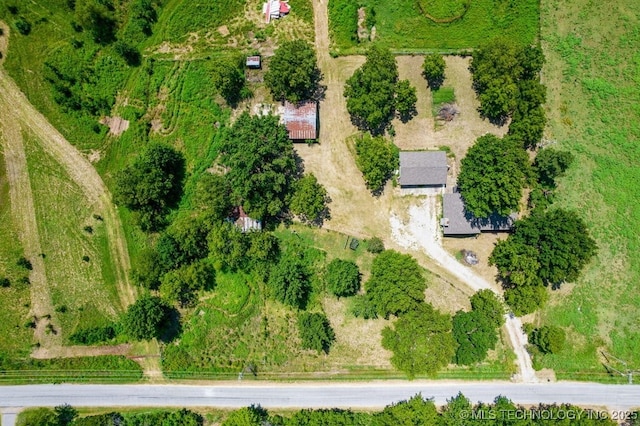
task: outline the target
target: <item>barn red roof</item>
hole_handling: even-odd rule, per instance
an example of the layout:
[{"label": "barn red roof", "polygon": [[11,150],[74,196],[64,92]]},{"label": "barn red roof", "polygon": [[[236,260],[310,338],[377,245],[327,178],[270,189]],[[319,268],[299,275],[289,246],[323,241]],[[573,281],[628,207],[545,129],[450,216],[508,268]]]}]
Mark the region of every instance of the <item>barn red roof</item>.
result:
[{"label": "barn red roof", "polygon": [[305,101],[297,104],[293,104],[287,101],[285,107],[283,119],[289,134],[289,139],[296,140],[317,139],[317,113],[318,109],[317,102],[313,101]]},{"label": "barn red roof", "polygon": [[280,13],[289,13],[290,9],[290,8],[288,4],[284,2],[280,2],[280,10],[279,8]]}]

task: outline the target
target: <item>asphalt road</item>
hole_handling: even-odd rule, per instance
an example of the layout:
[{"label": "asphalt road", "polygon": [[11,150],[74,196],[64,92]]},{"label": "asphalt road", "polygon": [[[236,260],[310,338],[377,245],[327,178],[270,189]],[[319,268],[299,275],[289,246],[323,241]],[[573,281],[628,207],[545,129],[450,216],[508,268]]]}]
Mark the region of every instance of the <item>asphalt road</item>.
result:
[{"label": "asphalt road", "polygon": [[436,404],[445,404],[447,399],[461,392],[473,402],[492,402],[497,395],[504,395],[516,403],[528,404],[564,402],[584,406],[598,406],[613,409],[628,409],[640,406],[640,385],[609,385],[567,382],[530,384],[506,382],[479,382],[473,383],[451,382],[397,382],[393,381],[345,384],[321,383],[293,384],[247,384],[203,385],[74,385],[70,384],[52,385],[0,386],[0,409],[5,412],[13,412],[15,407],[54,406],[66,403],[76,406],[107,407],[114,406],[169,406],[192,407],[240,407],[257,404],[267,408],[319,408],[323,407],[360,408],[379,408],[419,393],[426,397],[434,397]]}]

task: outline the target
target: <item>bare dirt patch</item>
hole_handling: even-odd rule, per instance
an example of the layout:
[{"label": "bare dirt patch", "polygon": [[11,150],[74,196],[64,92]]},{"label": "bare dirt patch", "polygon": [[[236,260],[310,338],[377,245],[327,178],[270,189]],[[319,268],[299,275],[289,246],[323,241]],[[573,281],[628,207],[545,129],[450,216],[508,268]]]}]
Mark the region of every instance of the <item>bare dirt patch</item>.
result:
[{"label": "bare dirt patch", "polygon": [[102,124],[108,126],[110,130],[109,132],[111,135],[118,136],[120,135],[129,128],[129,121],[117,116],[111,117],[106,116],[99,121]]},{"label": "bare dirt patch", "polygon": [[463,249],[470,250],[477,254],[479,263],[471,267],[474,272],[489,282],[495,282],[498,270],[495,266],[489,266],[488,261],[495,244],[495,243],[508,237],[506,233],[483,233],[474,238],[443,238],[443,246],[448,253],[457,258],[457,254]]},{"label": "bare dirt patch", "polygon": [[450,176],[457,177],[460,161],[478,137],[488,133],[502,136],[508,131],[508,125],[498,127],[481,118],[478,112],[479,103],[473,90],[471,74],[469,70],[470,58],[451,56],[445,57],[446,65],[444,87],[452,87],[455,93],[457,109],[460,114],[453,120],[437,127],[432,112],[432,96],[425,79],[421,74],[424,56],[397,56],[397,60],[400,79],[408,79],[417,90],[417,116],[405,124],[397,119],[392,122],[396,132],[394,143],[402,150],[414,150],[437,149],[441,146],[448,146],[456,157]]},{"label": "bare dirt patch", "polygon": [[217,28],[218,33],[224,37],[228,36],[231,33],[226,25],[224,25]]}]

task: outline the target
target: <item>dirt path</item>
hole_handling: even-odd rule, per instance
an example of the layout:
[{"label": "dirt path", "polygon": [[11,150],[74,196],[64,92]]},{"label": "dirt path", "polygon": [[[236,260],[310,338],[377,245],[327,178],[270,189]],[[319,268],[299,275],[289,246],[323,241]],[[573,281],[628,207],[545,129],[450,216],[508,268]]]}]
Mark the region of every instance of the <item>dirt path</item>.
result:
[{"label": "dirt path", "polygon": [[[54,312],[46,276],[44,261],[40,255],[42,251],[31,184],[28,172],[26,156],[20,126],[10,106],[3,103],[0,94],[0,107],[3,112],[0,116],[0,130],[2,137],[8,182],[12,214],[24,251],[24,256],[31,261],[33,268],[29,275],[31,291],[31,314],[39,319]],[[45,345],[59,344],[54,334],[46,334],[45,329],[47,321],[41,320],[36,321],[35,336],[36,341]]]},{"label": "dirt path", "polygon": [[[437,266],[426,265],[428,269],[438,271],[445,270],[447,274],[462,282],[475,291],[486,288],[499,293],[499,289],[476,275],[446,252],[441,243],[437,220],[437,200],[433,197],[427,197],[422,206],[410,206],[405,197],[400,197],[399,192],[388,185],[381,197],[372,197],[365,187],[360,173],[345,141],[348,136],[356,133],[357,129],[351,124],[343,93],[345,81],[365,60],[358,56],[331,58],[328,51],[330,45],[328,27],[327,0],[314,1],[316,47],[319,66],[323,74],[323,82],[327,87],[325,99],[320,104],[320,143],[313,146],[296,145],[296,151],[304,160],[306,170],[314,173],[320,182],[325,186],[332,201],[330,205],[331,217],[325,224],[326,228],[361,237],[378,236],[384,240],[386,247],[398,247],[415,252],[427,254]],[[459,91],[457,101],[462,114],[469,115],[465,120],[447,124],[446,132],[438,134],[434,129],[430,109],[431,101],[426,89],[420,88],[418,92],[420,104],[418,117],[415,122],[408,125],[397,126],[400,148],[426,148],[425,141],[434,146],[448,144],[457,138],[472,140],[489,131],[499,135],[505,131],[473,117],[478,102],[470,91]],[[519,319],[507,317],[507,330],[516,356],[519,374],[515,379],[527,382],[537,381],[529,355],[525,348],[526,336],[522,333]],[[421,83],[419,73],[421,58],[398,58],[401,78],[409,78],[416,87]],[[453,61],[466,61],[460,58],[446,58],[456,69],[447,76],[449,83],[469,81],[468,64],[454,64]],[[466,152],[467,146],[461,144],[453,149],[459,160]],[[424,130],[430,132],[428,138],[415,139],[415,135],[423,134]],[[403,223],[401,218],[408,209],[409,213],[408,223]],[[425,264],[423,257],[419,255],[420,264]],[[421,146],[413,146],[417,142]]]},{"label": "dirt path", "polygon": [[[421,205],[410,206],[409,211],[409,221],[405,224],[396,214],[390,217],[393,238],[401,245],[407,248],[422,250],[438,263],[475,291],[489,289],[500,296],[500,291],[497,285],[488,282],[460,263],[443,248],[441,242],[441,234],[438,228],[438,218],[439,204],[437,196],[428,196]],[[525,382],[533,382],[537,381],[530,357],[525,347],[527,343],[527,337],[522,331],[522,325],[519,319],[506,315],[506,329],[515,353],[519,374],[513,378]]]},{"label": "dirt path", "polygon": [[48,122],[46,118],[33,107],[11,78],[0,67],[0,101],[3,111],[11,111],[5,116],[12,115],[12,121],[28,129],[34,133],[44,150],[63,166],[65,170],[74,181],[83,191],[89,202],[95,204],[96,213],[101,215],[104,219],[110,251],[116,271],[116,277],[119,294],[123,308],[135,301],[135,291],[129,282],[128,273],[130,265],[124,232],[115,208],[111,201],[111,196],[97,172],[89,162]]}]

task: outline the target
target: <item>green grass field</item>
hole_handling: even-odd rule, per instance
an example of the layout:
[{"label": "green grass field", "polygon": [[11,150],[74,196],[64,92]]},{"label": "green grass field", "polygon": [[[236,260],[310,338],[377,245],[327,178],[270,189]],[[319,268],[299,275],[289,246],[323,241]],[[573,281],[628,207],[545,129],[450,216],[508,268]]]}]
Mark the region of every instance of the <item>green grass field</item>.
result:
[{"label": "green grass field", "polygon": [[[47,281],[54,309],[66,306],[66,312],[49,312],[60,322],[62,335],[67,336],[79,326],[84,327],[102,325],[114,319],[121,309],[103,223],[92,216],[94,212],[79,187],[75,184],[58,163],[43,150],[33,136],[28,133],[24,135],[28,169],[31,181],[37,220],[43,253]],[[85,230],[86,225],[92,228],[91,234]],[[88,257],[88,261],[83,260],[84,255]]]},{"label": "green grass field", "polygon": [[441,107],[445,104],[451,103],[455,102],[455,96],[454,89],[450,87],[441,87],[437,90],[432,90],[432,113],[435,118],[438,114]]},{"label": "green grass field", "polygon": [[19,279],[25,276],[25,270],[17,266],[16,262],[23,254],[11,211],[8,182],[6,178],[5,159],[2,153],[2,144],[0,144],[0,221],[1,225],[0,230],[0,277],[9,278],[11,285],[7,288],[0,287],[0,303],[4,307],[0,311],[0,357],[21,358],[27,356],[31,349],[31,344],[33,336],[33,329],[24,326],[28,319],[30,300],[30,293],[28,285],[19,283]]},{"label": "green grass field", "polygon": [[[539,21],[539,0],[523,0],[516,2],[504,0],[473,0],[463,17],[450,23],[436,23],[423,15],[416,0],[401,0],[390,2],[379,0],[368,0],[361,2],[354,0],[330,0],[329,15],[333,46],[334,51],[339,54],[349,54],[366,47],[366,43],[359,45],[354,36],[357,26],[357,18],[353,16],[357,9],[356,4],[362,4],[375,11],[376,42],[400,52],[449,51],[458,51],[476,47],[494,37],[501,36],[515,39],[524,43],[532,43],[537,40]],[[436,7],[433,11],[436,15],[449,15],[453,12]],[[424,0],[420,0],[424,3],[435,3]]]},{"label": "green grass field", "polygon": [[[549,87],[547,104],[550,120],[547,135],[558,142],[556,147],[569,150],[575,154],[576,161],[560,184],[556,205],[576,210],[585,218],[598,245],[598,255],[586,269],[577,283],[566,285],[552,296],[551,303],[540,314],[541,322],[561,325],[568,330],[569,341],[566,350],[557,355],[548,355],[540,360],[543,366],[555,369],[559,378],[578,378],[586,380],[610,380],[601,364],[603,350],[627,362],[632,369],[640,369],[640,298],[637,286],[640,281],[640,262],[636,259],[640,248],[640,186],[640,124],[640,55],[636,47],[640,45],[640,6],[635,0],[621,0],[609,3],[603,8],[584,0],[569,2],[543,0],[542,5],[542,39],[547,61],[543,72],[545,83]],[[614,368],[623,369],[622,365],[613,363]]]}]

